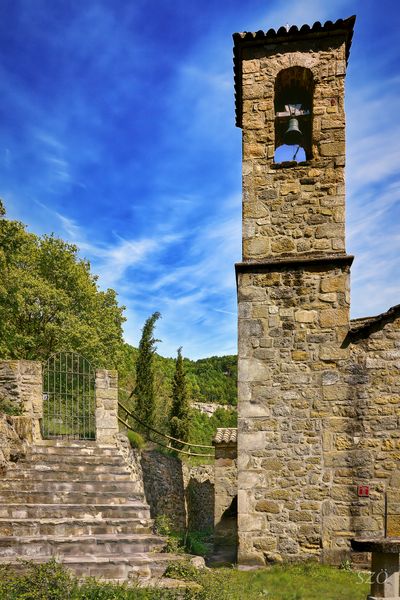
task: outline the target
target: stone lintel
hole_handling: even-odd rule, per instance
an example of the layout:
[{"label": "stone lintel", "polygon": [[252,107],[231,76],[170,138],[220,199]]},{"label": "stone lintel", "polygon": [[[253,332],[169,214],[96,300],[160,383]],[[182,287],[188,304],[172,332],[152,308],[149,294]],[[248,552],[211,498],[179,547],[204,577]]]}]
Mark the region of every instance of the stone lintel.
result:
[{"label": "stone lintel", "polygon": [[355,539],[351,540],[352,549],[358,552],[368,552],[388,554],[389,553],[400,553],[400,538],[391,538],[387,538]]}]

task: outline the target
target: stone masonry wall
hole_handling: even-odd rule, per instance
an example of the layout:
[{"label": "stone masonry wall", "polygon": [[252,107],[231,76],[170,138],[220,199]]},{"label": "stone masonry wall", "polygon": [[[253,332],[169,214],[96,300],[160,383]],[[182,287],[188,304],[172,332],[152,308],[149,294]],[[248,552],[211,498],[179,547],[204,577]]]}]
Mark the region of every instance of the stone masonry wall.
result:
[{"label": "stone masonry wall", "polygon": [[[238,407],[238,499],[239,563],[260,565],[277,560],[295,560],[319,556],[325,504],[331,495],[331,473],[325,472],[323,435],[327,419],[335,414],[335,389],[344,386],[350,350],[343,345],[349,330],[349,275],[352,258],[345,255],[345,194],[344,181],[345,147],[344,83],[346,68],[346,33],[335,32],[328,37],[295,36],[279,43],[258,41],[242,43],[240,50],[242,113],[243,137],[243,262],[237,266],[239,316]],[[279,72],[293,66],[308,69],[313,79],[312,128],[312,161],[275,164],[275,83]]]},{"label": "stone masonry wall", "polygon": [[235,550],[237,546],[237,442],[225,444],[215,444],[215,481],[214,534],[214,542],[215,546],[230,544]]},{"label": "stone masonry wall", "polygon": [[115,437],[118,433],[119,429],[118,420],[118,372],[114,370],[98,369],[96,372],[96,382],[95,386],[96,400],[96,408],[95,412],[96,426],[96,439],[99,443],[110,444],[115,443]]},{"label": "stone masonry wall", "polygon": [[188,529],[192,531],[212,531],[214,527],[214,500],[215,496],[214,489],[214,465],[210,465],[188,466],[183,463],[183,471],[187,512],[187,519]]},{"label": "stone masonry wall", "polygon": [[349,350],[340,348],[348,330],[349,290],[349,266],[340,261],[334,267],[331,263],[299,267],[295,270],[285,265],[278,271],[240,274],[238,283],[239,297],[239,395],[238,452],[239,562],[262,565],[281,556],[287,559],[313,556],[320,552],[322,502],[329,494],[329,484],[323,468],[322,443],[323,419],[331,414],[335,396],[335,387],[341,384]]},{"label": "stone masonry wall", "polygon": [[30,417],[25,417],[0,415],[0,475],[2,475],[12,463],[16,462],[26,455],[28,444],[32,439],[32,423]]},{"label": "stone masonry wall", "polygon": [[[37,361],[21,360],[2,360],[0,363],[0,395],[13,405],[20,411],[22,416],[30,419],[32,430],[30,436],[35,442],[41,439],[40,426],[40,420],[43,414],[42,385],[42,368],[41,363]],[[25,421],[25,430],[27,425]]]},{"label": "stone masonry wall", "polygon": [[[267,258],[311,252],[344,253],[345,201],[344,176],[345,152],[344,78],[346,68],[344,39],[329,38],[329,40],[310,40],[287,44],[278,53],[275,44],[244,48],[242,65],[243,125],[243,260],[261,260]],[[275,133],[274,88],[276,77],[280,71],[294,65],[310,69],[314,78],[313,121],[313,162],[284,170],[273,163],[275,147],[274,137]]]},{"label": "stone masonry wall", "polygon": [[157,451],[143,451],[141,462],[143,473],[144,488],[147,501],[150,506],[152,519],[160,515],[165,515],[169,517],[174,528],[179,531],[184,531],[187,527],[192,530],[201,530],[212,529],[214,520],[214,465],[205,465],[188,467],[179,458],[163,454]]},{"label": "stone masonry wall", "polygon": [[[324,420],[324,454],[325,472],[331,482],[331,501],[326,503],[324,513],[324,553],[328,561],[337,549],[349,549],[349,539],[355,536],[379,536],[384,534],[384,492],[388,491],[388,512],[394,514],[391,502],[391,478],[399,467],[400,455],[400,316],[381,328],[355,339],[350,345],[350,354],[344,386],[337,386],[332,390],[335,395],[335,402],[331,416]],[[360,498],[357,495],[357,484],[370,485],[370,498]],[[397,530],[400,531],[400,516],[397,508]]]}]

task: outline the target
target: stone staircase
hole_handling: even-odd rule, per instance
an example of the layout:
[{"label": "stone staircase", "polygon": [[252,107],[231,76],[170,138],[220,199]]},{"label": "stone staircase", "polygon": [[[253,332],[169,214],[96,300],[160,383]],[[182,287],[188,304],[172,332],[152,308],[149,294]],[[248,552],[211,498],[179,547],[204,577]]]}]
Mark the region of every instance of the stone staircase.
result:
[{"label": "stone staircase", "polygon": [[152,522],[140,481],[134,481],[124,458],[115,446],[100,445],[95,442],[45,441],[40,444],[31,447],[25,459],[9,469],[0,481],[0,563],[14,563],[18,566],[20,559],[42,562],[55,558],[66,565],[79,576],[93,576],[115,581],[123,581],[133,578],[160,577],[172,556],[161,552],[165,544],[164,539],[152,533]]}]

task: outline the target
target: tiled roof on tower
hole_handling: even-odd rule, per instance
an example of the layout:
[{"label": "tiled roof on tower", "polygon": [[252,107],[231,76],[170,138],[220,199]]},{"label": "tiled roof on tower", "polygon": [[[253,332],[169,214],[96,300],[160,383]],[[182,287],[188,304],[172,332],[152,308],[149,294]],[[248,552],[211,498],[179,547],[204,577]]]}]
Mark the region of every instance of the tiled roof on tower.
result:
[{"label": "tiled roof on tower", "polygon": [[345,19],[338,19],[336,22],[328,21],[323,25],[318,21],[311,26],[305,24],[299,28],[295,25],[288,27],[281,26],[278,30],[270,29],[266,32],[260,30],[256,32],[241,32],[233,34],[234,48],[234,71],[235,91],[236,125],[242,127],[242,100],[241,96],[242,82],[242,74],[241,65],[243,48],[250,45],[256,45],[277,44],[286,43],[300,38],[306,40],[310,40],[325,37],[334,37],[341,34],[346,36],[346,61],[348,61],[356,16],[354,15]]}]

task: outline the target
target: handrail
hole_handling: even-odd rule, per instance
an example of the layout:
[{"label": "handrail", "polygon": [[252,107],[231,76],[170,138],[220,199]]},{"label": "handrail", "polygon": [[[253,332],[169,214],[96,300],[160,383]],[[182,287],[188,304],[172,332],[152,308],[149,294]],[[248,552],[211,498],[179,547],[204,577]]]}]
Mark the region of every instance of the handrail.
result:
[{"label": "handrail", "polygon": [[125,407],[122,403],[118,401],[118,406],[123,409],[126,413],[134,419],[141,425],[153,432],[166,438],[167,439],[192,447],[203,448],[214,449],[214,446],[194,444],[187,442],[178,439],[163,433],[153,428],[142,421],[135,415]]},{"label": "handrail", "polygon": [[[158,441],[156,442],[149,437],[148,436],[148,440],[170,450],[173,450],[177,452],[191,456],[203,457],[214,458],[214,455],[210,454],[194,453],[182,450],[180,450],[171,446],[168,446]],[[134,431],[132,427],[125,421],[120,417],[118,415],[117,419],[129,429],[129,430]]]}]

